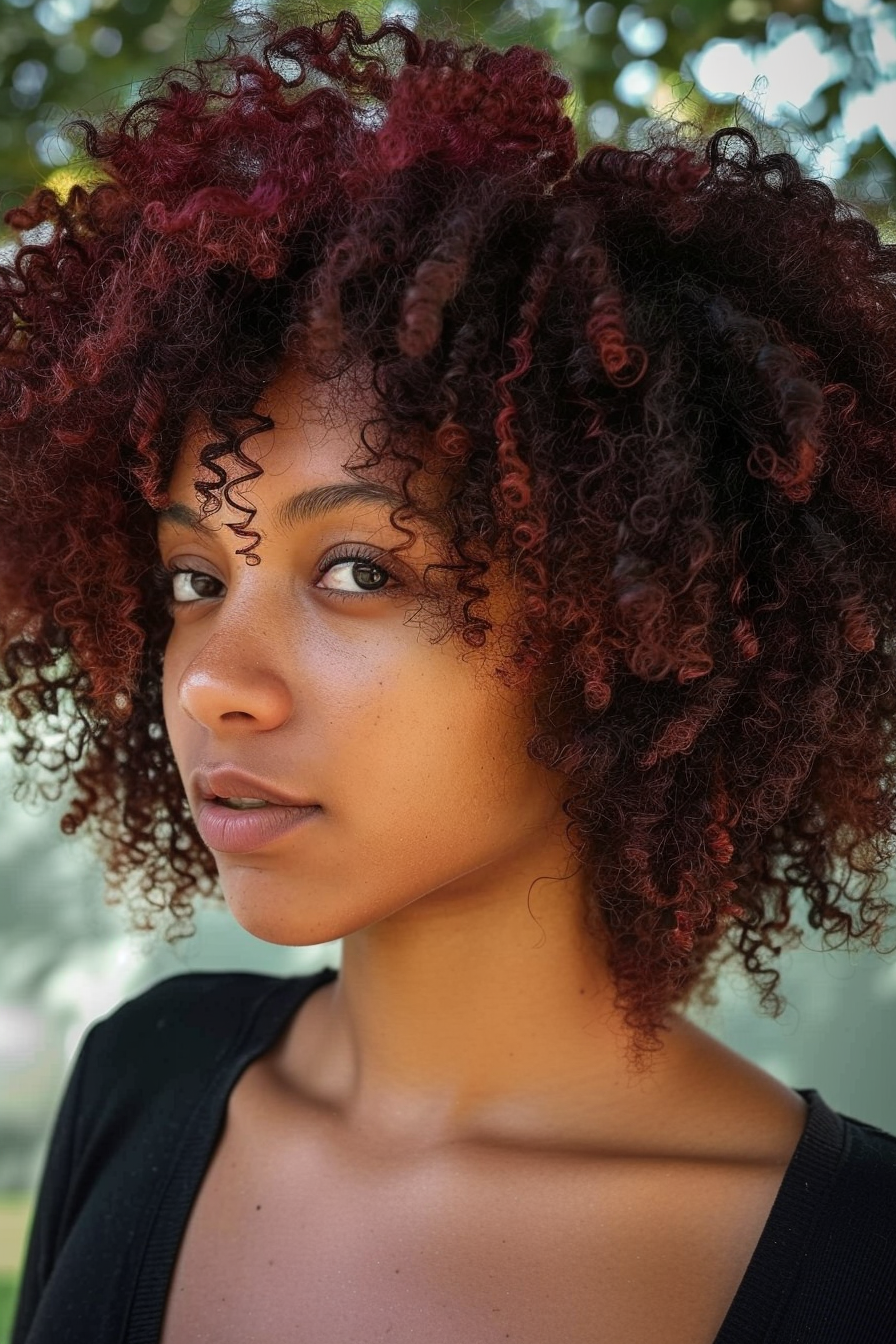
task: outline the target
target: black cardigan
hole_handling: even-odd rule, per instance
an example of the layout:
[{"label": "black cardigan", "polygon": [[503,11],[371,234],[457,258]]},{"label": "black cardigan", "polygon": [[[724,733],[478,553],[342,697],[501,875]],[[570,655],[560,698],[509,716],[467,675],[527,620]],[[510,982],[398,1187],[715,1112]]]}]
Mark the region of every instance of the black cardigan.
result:
[{"label": "black cardigan", "polygon": [[[92,1026],[83,1041],[58,1113],[38,1194],[11,1344],[158,1344],[168,1286],[189,1213],[221,1132],[228,1096],[245,1067],[274,1042],[305,997],[338,974],[329,968],[313,976],[289,978],[230,972],[181,974],[158,983]],[[896,1136],[830,1109],[815,1089],[797,1089],[809,1104],[807,1121],[753,1255],[714,1344],[896,1344]]]}]

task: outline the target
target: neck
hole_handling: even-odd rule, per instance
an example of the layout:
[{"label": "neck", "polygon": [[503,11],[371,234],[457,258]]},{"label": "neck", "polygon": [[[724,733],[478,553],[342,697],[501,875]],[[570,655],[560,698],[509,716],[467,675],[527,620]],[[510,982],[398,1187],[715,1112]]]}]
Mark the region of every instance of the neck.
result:
[{"label": "neck", "polygon": [[673,1052],[665,1048],[647,1076],[634,1079],[624,1057],[628,1041],[598,942],[584,927],[582,875],[569,873],[569,858],[561,846],[554,854],[553,872],[533,883],[531,857],[519,852],[496,874],[477,871],[410,904],[393,916],[345,937],[340,978],[310,999],[292,1064],[306,1086],[360,1133],[421,1145],[474,1136],[570,1136],[580,1125],[589,1136],[601,1115],[608,1126],[624,1125],[626,1113],[669,1080]]}]

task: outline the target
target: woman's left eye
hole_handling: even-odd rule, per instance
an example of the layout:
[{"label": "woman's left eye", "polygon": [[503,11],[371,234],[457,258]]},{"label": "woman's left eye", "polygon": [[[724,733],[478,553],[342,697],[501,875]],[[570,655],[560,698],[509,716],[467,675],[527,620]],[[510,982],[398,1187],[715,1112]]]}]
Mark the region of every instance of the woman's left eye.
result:
[{"label": "woman's left eye", "polygon": [[[321,577],[334,571],[343,569],[351,580],[360,586],[360,591],[327,586],[324,590],[337,593],[340,597],[358,597],[375,596],[387,591],[388,582],[395,579],[394,574],[380,563],[374,556],[354,548],[347,548],[342,551],[329,557],[325,565],[318,570]],[[370,581],[371,574],[375,577]]]}]

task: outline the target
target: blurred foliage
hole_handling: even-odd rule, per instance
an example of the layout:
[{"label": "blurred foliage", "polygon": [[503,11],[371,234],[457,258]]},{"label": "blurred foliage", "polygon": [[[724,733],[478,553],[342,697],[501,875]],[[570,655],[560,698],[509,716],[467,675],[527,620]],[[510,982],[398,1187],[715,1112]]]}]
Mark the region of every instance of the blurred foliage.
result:
[{"label": "blurred foliage", "polygon": [[22,1259],[27,1228],[31,1215],[31,1198],[20,1195],[11,1197],[0,1195],[0,1344],[5,1344],[10,1336],[20,1264]]},{"label": "blurred foliage", "polygon": [[11,1334],[13,1314],[17,1292],[17,1281],[10,1276],[0,1276],[0,1344],[5,1344]]},{"label": "blurred foliage", "polygon": [[[769,126],[770,140],[794,151],[811,172],[838,181],[840,194],[859,201],[888,233],[893,230],[893,187],[896,176],[896,3],[886,0],[689,0],[685,3],[651,0],[638,4],[580,0],[476,0],[457,5],[408,0],[361,0],[352,7],[372,26],[383,13],[447,24],[453,32],[503,47],[522,41],[549,48],[575,83],[570,106],[583,147],[597,140],[632,145],[643,143],[649,116],[670,116],[707,130],[732,120]],[[190,59],[251,19],[249,11],[259,0],[0,0],[0,212],[18,202],[37,181],[64,190],[79,172],[72,145],[58,129],[68,115],[128,106],[137,98],[141,82],[164,67]],[[288,0],[261,0],[268,12],[296,12]],[[339,3],[319,7],[322,14],[337,12]]]}]

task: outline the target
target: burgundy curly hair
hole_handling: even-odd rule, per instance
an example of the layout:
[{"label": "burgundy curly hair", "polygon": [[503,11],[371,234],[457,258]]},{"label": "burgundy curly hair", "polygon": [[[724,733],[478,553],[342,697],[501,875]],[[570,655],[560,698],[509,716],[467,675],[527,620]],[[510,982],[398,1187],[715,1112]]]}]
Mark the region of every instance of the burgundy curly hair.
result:
[{"label": "burgundy curly hair", "polygon": [[203,517],[227,501],[248,514],[238,532],[247,564],[263,559],[250,509],[230,492],[259,473],[246,441],[273,422],[253,409],[288,352],[320,378],[367,367],[375,414],[363,428],[369,466],[400,464],[402,495],[413,508],[416,473],[438,466],[454,483],[438,514],[449,546],[449,625],[472,648],[494,630],[480,613],[490,562],[510,557],[521,602],[510,664],[533,687],[539,728],[529,754],[569,777],[568,832],[589,875],[588,929],[605,940],[618,1000],[641,1047],[649,1049],[665,1010],[697,992],[709,1004],[720,965],[737,954],[780,1016],[779,974],[761,960],[800,938],[793,919],[797,895],[812,927],[879,945],[892,908],[879,892],[894,836],[894,604],[896,579],[896,249],[787,153],[763,153],[753,134],[727,127],[708,138],[660,127],[645,151],[597,145],[580,154],[564,103],[571,86],[542,51],[421,36],[396,19],[367,34],[353,12],[308,24],[268,20],[207,58],[161,73],[128,111],[71,123],[98,178],[61,196],[42,186],[4,218],[26,236],[0,275],[0,522],[0,688],[16,726],[14,758],[49,790],[75,784],[62,830],[92,834],[118,896],[126,883],[143,926],[167,909],[170,930],[189,931],[195,895],[216,896],[216,866],[193,824],[161,715],[161,663],[171,618],[158,590],[155,523],[190,411],[202,411],[216,438],[201,449]]}]

